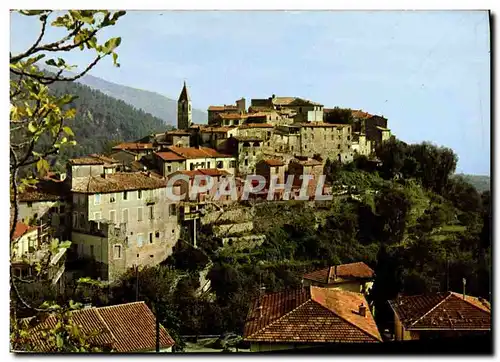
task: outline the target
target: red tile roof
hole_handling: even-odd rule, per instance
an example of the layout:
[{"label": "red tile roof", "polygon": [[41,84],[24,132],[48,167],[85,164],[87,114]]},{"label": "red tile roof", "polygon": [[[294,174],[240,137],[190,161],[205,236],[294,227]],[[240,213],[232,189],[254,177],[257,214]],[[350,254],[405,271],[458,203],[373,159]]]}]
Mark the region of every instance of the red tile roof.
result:
[{"label": "red tile roof", "polygon": [[185,170],[177,171],[168,176],[171,178],[175,175],[177,174],[181,174],[189,176],[190,178],[194,178],[197,175],[209,176],[213,177],[222,176],[226,176],[231,175],[230,173],[224,170],[214,169],[199,169],[195,170]]},{"label": "red tile roof", "polygon": [[211,148],[205,147],[198,147],[200,148],[193,147],[183,147],[171,146],[166,148],[169,150],[188,159],[205,158],[225,158],[234,157],[230,155],[222,154]]},{"label": "red tile roof", "polygon": [[129,143],[122,143],[113,147],[113,150],[127,149],[130,150],[149,150],[153,149],[153,144],[151,143],[143,143],[131,142]]},{"label": "red tile roof", "polygon": [[232,130],[233,129],[235,129],[235,127],[204,127],[206,128],[201,128],[200,131],[202,133],[226,133]]},{"label": "red tile roof", "polygon": [[220,113],[219,116],[220,118],[225,119],[243,119],[247,118],[247,114],[233,113]]},{"label": "red tile roof", "polygon": [[13,238],[13,240],[16,240],[25,234],[29,232],[37,229],[37,227],[35,226],[30,226],[25,224],[21,222],[17,222],[14,233]]},{"label": "red tile roof", "polygon": [[166,161],[182,161],[186,159],[186,158],[177,154],[173,152],[156,152],[155,154],[163,160]]},{"label": "red tile roof", "polygon": [[308,343],[330,343],[381,342],[381,338],[372,315],[367,307],[365,316],[361,316],[358,311],[361,304],[368,306],[367,302],[363,295],[338,289],[312,287],[269,294],[254,300],[249,311],[244,331],[244,337],[246,341],[255,342]]},{"label": "red tile roof", "polygon": [[[74,322],[79,325],[82,332],[88,335],[97,332],[97,335],[90,338],[92,343],[103,347],[106,346],[111,347],[114,352],[131,352],[150,351],[155,350],[156,344],[156,323],[154,315],[144,302],[137,302],[97,308],[92,308],[75,311],[72,314]],[[54,327],[57,320],[54,316],[50,316],[32,329],[33,333],[30,336],[29,343],[42,352],[50,352],[50,351],[41,336],[41,332]],[[165,328],[160,325],[160,348],[164,349],[173,346],[175,343]]]},{"label": "red tile roof", "polygon": [[464,300],[463,295],[453,292],[448,292],[444,293],[437,293],[426,295],[404,296],[388,302],[404,326],[408,330],[428,329],[441,330],[491,330],[491,312],[489,303],[481,301],[478,298],[466,295]]},{"label": "red tile roof", "polygon": [[239,126],[239,129],[254,128],[274,128],[274,126],[270,124],[266,123],[246,123]]},{"label": "red tile roof", "polygon": [[282,160],[276,159],[265,159],[264,162],[270,166],[284,166],[284,162]]},{"label": "red tile roof", "polygon": [[73,180],[74,184],[71,191],[82,193],[104,193],[146,189],[153,189],[166,187],[166,181],[157,177],[150,176],[146,173],[142,172],[119,172],[117,173],[107,174],[105,178],[101,176],[93,176],[77,178]]},{"label": "red tile roof", "polygon": [[169,135],[177,135],[188,136],[191,134],[187,131],[183,130],[171,130],[173,131],[168,131],[164,134]]},{"label": "red tile roof", "polygon": [[302,160],[294,159],[290,162],[295,162],[301,164],[299,165],[308,166],[321,166],[322,164],[323,163],[319,161],[314,159],[306,160]]},{"label": "red tile roof", "polygon": [[363,119],[365,119],[373,117],[373,115],[368,113],[361,110],[351,110],[351,113],[354,118]]},{"label": "red tile roof", "polygon": [[304,122],[299,124],[301,125],[299,126],[306,127],[326,127],[330,128],[335,127],[347,127],[351,125],[347,124],[339,124],[320,122]]},{"label": "red tile roof", "polygon": [[[367,265],[363,262],[358,262],[354,263],[337,265],[336,275],[343,280],[348,279],[370,279],[374,277],[374,271]],[[335,283],[334,279],[335,271],[335,266],[332,266],[325,268],[306,273],[303,277],[305,279],[327,284]]]},{"label": "red tile roof", "polygon": [[209,106],[208,111],[221,111],[232,110],[236,110],[238,109],[236,105],[224,105],[220,106]]}]

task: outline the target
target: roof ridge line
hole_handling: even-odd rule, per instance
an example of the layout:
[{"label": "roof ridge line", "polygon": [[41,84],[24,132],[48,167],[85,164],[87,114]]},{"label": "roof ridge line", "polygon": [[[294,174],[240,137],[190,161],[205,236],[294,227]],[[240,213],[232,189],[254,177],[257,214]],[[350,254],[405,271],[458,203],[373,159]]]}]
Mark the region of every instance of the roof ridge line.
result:
[{"label": "roof ridge line", "polygon": [[118,342],[118,340],[114,334],[113,333],[111,329],[106,322],[99,312],[98,308],[95,308],[95,311],[98,316],[98,318],[102,321],[104,325],[107,329],[111,335],[114,341]]},{"label": "roof ridge line", "polygon": [[[477,305],[473,303],[466,299],[462,298],[460,293],[452,292],[450,292],[451,294],[460,299],[464,301],[470,305],[482,311],[486,312],[485,310],[481,308]],[[481,302],[478,298],[467,295],[469,297],[478,299],[478,302],[482,304],[486,310],[487,309],[489,308]],[[491,314],[491,310],[490,308],[490,312]]]},{"label": "roof ridge line", "polygon": [[312,296],[305,301],[305,302],[294,308],[280,317],[268,324],[262,328],[253,333],[247,337],[247,339],[250,338],[256,334],[271,326],[285,317],[310,301],[312,301]]},{"label": "roof ridge line", "polygon": [[[377,338],[377,337],[364,330],[355,324],[346,319],[332,310],[330,309],[318,302],[313,299],[310,299],[314,302],[320,306],[326,309],[330,312],[332,313],[339,318],[344,321],[361,331],[365,334],[369,336],[374,338],[379,341],[382,342],[382,340]],[[378,327],[375,322],[375,326],[377,327],[377,331],[378,331]]]},{"label": "roof ridge line", "polygon": [[449,294],[445,297],[438,303],[433,307],[430,309],[419,318],[410,324],[409,327],[413,326],[427,315],[434,310],[439,306],[452,295],[452,292],[448,292]]}]

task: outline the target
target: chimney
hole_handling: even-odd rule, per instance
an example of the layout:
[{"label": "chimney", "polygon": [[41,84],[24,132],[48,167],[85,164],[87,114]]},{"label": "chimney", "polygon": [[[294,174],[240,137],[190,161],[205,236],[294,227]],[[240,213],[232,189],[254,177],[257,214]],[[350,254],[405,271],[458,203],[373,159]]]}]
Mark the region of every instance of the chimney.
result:
[{"label": "chimney", "polygon": [[359,306],[359,315],[363,316],[364,318],[366,315],[366,307],[362,302]]},{"label": "chimney", "polygon": [[330,266],[328,270],[327,284],[328,284],[335,280],[334,267]]},{"label": "chimney", "polygon": [[463,298],[465,301],[465,295],[466,295],[465,293],[466,279],[464,278],[462,279],[463,285]]}]

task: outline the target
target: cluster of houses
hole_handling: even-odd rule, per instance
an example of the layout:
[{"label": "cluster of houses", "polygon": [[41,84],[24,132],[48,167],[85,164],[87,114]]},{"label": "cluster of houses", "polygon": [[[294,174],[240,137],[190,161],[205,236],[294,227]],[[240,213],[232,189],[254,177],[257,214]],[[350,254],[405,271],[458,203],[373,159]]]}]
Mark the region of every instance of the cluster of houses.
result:
[{"label": "cluster of houses", "polygon": [[[214,192],[210,189],[193,200],[171,200],[169,193],[189,193],[195,175],[206,175],[218,179],[234,176],[240,188],[243,177],[250,175],[262,175],[266,180],[266,186],[274,176],[282,184],[287,175],[310,176],[312,193],[326,161],[351,162],[356,154],[371,156],[375,147],[392,137],[385,118],[360,111],[352,111],[353,122],[346,124],[325,122],[332,111],[321,104],[296,97],[272,97],[252,100],[247,110],[245,98],[237,100],[235,105],[211,106],[208,110],[208,125],[193,124],[191,99],[185,83],[178,101],[177,130],[147,136],[140,140],[119,144],[107,155],[94,154],[70,160],[65,173],[49,173],[35,186],[26,188],[19,196],[19,215],[11,255],[14,274],[22,279],[34,273],[26,259],[41,258],[49,254],[43,247],[53,238],[72,241],[71,247],[49,255],[51,270],[48,276],[54,285],[64,289],[65,279],[89,276],[111,283],[132,268],[159,264],[171,254],[183,228],[188,228],[196,239],[197,222],[204,207],[214,203]],[[264,295],[253,303],[249,314],[244,337],[258,351],[314,345],[319,343],[378,342],[382,340],[365,297],[373,281],[373,272],[364,262],[327,268],[304,275],[304,285],[300,290]],[[412,339],[442,328],[468,330],[475,326],[489,330],[489,308],[475,298],[451,293],[421,300],[415,297],[390,302],[396,319],[396,339]],[[155,326],[144,317],[144,331],[139,339],[131,331],[138,325],[141,313],[151,314],[145,303],[81,310],[81,322],[92,324],[92,318],[99,319],[109,330],[109,342],[119,351],[152,351],[154,339],[139,343]],[[179,174],[187,176],[190,181],[168,186],[168,180]],[[173,343],[167,332],[162,329],[162,349],[169,349]],[[113,309],[130,311],[129,318],[115,319]],[[237,201],[223,198],[216,202],[220,207]],[[435,307],[442,304],[454,306],[452,315],[449,309]],[[121,336],[118,330],[129,331],[129,336]]]}]

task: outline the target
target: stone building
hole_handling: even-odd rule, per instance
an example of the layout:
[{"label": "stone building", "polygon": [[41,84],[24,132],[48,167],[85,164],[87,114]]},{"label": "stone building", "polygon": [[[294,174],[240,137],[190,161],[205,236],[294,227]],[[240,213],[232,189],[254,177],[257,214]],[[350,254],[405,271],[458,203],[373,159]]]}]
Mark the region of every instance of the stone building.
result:
[{"label": "stone building", "polygon": [[351,147],[352,142],[351,135],[351,126],[347,124],[334,124],[319,122],[313,122],[309,123],[300,123],[301,127],[300,131],[301,137],[301,156],[313,157],[319,154],[323,160],[329,159],[339,161],[345,163],[353,160],[354,153]]},{"label": "stone building", "polygon": [[266,187],[269,187],[272,178],[275,177],[277,178],[276,184],[284,184],[285,180],[285,165],[283,161],[278,159],[263,159],[256,164],[256,174],[263,176],[266,180]]},{"label": "stone building", "polygon": [[242,99],[236,100],[236,105],[209,106],[208,110],[208,125],[215,125],[218,123],[218,119],[220,114],[225,114],[229,113],[238,114],[244,114],[247,112],[246,107],[246,102],[245,98],[240,98]]},{"label": "stone building", "polygon": [[[122,245],[120,260],[123,259],[127,268],[133,265],[154,265],[164,260],[171,252],[173,246],[179,237],[179,229],[177,225],[176,204],[168,198],[165,180],[141,172],[129,173],[100,173],[93,171],[81,172],[82,165],[79,172],[86,175],[70,178],[72,197],[72,240],[77,246],[75,251],[79,257],[86,257],[99,262],[105,263],[105,255],[111,254],[110,249],[116,249],[108,245],[105,250],[102,243],[111,241]],[[102,225],[109,225],[106,229],[102,229]],[[79,174],[74,170],[71,175]],[[99,254],[102,260],[97,260]],[[92,165],[85,166],[90,169]]]},{"label": "stone building", "polygon": [[70,203],[68,203],[67,192],[64,181],[66,176],[64,174],[50,174],[43,179],[39,180],[36,185],[27,187],[22,192],[18,194],[18,221],[30,225],[44,225],[50,228],[50,234],[55,237],[63,238],[68,236],[67,230],[70,220],[68,212],[70,208]]},{"label": "stone building", "polygon": [[215,121],[210,125],[229,126],[237,126],[243,124],[247,118],[247,115],[242,113],[222,113],[217,115]]},{"label": "stone building", "polygon": [[156,167],[160,172],[161,176],[167,176],[173,172],[185,170],[186,158],[180,155],[170,151],[163,151],[161,152],[157,152],[154,154],[156,163]]},{"label": "stone building", "polygon": [[366,135],[367,140],[371,141],[372,151],[377,146],[391,137],[390,131],[387,127],[388,120],[382,116],[374,115],[364,112],[360,110],[353,110],[352,113],[354,119],[353,128],[353,132],[360,132]]},{"label": "stone building", "polygon": [[121,165],[121,166],[125,168],[130,166],[133,162],[140,160],[141,157],[140,154],[129,150],[123,149],[112,152],[109,156],[112,158],[118,161]]},{"label": "stone building", "polygon": [[232,136],[238,135],[238,128],[233,126],[234,127],[228,127],[224,126],[218,127],[213,127],[210,126],[206,127],[199,127],[199,138],[200,142],[199,146],[207,147],[215,149],[220,152],[224,153],[228,152],[228,139]]},{"label": "stone building", "polygon": [[230,138],[228,141],[228,146],[230,151],[235,157],[237,161],[237,175],[243,176],[251,174],[255,174],[257,162],[262,159],[263,155],[262,151],[264,140],[256,136],[236,136]]},{"label": "stone building", "polygon": [[148,143],[130,142],[126,142],[115,146],[111,149],[115,152],[122,150],[125,150],[133,152],[139,155],[139,158],[143,156],[148,155],[154,152],[155,147],[154,147],[153,143]]},{"label": "stone building", "polygon": [[165,134],[165,145],[171,145],[179,147],[190,147],[190,133],[188,130],[178,129],[180,130],[167,131]]},{"label": "stone building", "polygon": [[354,153],[354,155],[363,155],[369,157],[372,152],[372,148],[371,141],[366,139],[366,135],[365,135],[360,132],[353,132],[352,135],[352,149]]},{"label": "stone building", "polygon": [[[182,201],[197,202],[201,203],[214,200],[220,185],[218,184],[223,181],[221,180],[231,174],[223,170],[213,169],[198,169],[193,171],[178,171],[170,175],[169,178],[170,178],[176,175],[184,175],[188,177],[190,181],[178,180],[173,184],[176,188],[177,195],[182,196]],[[195,178],[197,176],[202,178],[199,186],[202,187],[207,184],[204,178],[208,177],[212,178],[213,184],[209,190],[203,192],[199,192],[195,195],[195,199],[191,199],[190,194],[194,184]],[[224,203],[232,200],[226,196],[221,196],[217,203]]]},{"label": "stone building", "polygon": [[167,147],[166,151],[172,152],[186,159],[184,170],[190,170],[212,168],[222,169],[232,174],[234,174],[236,167],[236,160],[234,156],[220,153],[213,149],[205,147],[191,147],[187,148],[171,146],[172,147]]},{"label": "stone building", "polygon": [[186,82],[184,82],[183,88],[181,92],[178,100],[177,117],[177,126],[178,130],[188,130],[192,123],[192,105],[190,96],[187,89]]},{"label": "stone building", "polygon": [[292,175],[294,178],[293,185],[297,187],[302,187],[302,181],[301,176],[309,175],[313,178],[308,182],[308,195],[310,196],[314,195],[319,178],[323,173],[323,163],[317,160],[313,159],[309,159],[306,157],[299,157],[291,160],[288,164],[288,175]]}]

